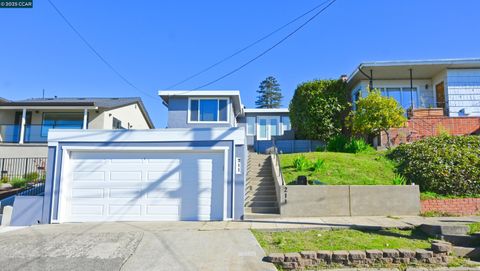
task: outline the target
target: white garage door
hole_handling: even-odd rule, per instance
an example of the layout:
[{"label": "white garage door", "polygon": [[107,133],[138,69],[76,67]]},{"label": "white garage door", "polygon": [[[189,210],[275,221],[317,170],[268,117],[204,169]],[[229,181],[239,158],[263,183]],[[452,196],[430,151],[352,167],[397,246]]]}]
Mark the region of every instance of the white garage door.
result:
[{"label": "white garage door", "polygon": [[108,221],[127,221],[222,220],[224,207],[224,175],[223,171],[224,157],[223,153],[217,152],[148,152],[144,153],[128,152],[105,152],[72,152],[69,161],[61,192],[60,222]]}]

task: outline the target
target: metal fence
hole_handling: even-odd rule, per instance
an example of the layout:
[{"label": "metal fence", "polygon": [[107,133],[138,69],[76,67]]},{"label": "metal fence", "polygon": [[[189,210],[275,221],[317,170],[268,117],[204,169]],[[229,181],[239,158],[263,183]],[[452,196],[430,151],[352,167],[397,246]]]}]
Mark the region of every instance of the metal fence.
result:
[{"label": "metal fence", "polygon": [[10,183],[15,188],[23,188],[18,193],[18,195],[23,195],[27,196],[32,195],[38,195],[43,193],[46,174],[46,166],[47,158],[0,158],[0,179],[1,183]]}]

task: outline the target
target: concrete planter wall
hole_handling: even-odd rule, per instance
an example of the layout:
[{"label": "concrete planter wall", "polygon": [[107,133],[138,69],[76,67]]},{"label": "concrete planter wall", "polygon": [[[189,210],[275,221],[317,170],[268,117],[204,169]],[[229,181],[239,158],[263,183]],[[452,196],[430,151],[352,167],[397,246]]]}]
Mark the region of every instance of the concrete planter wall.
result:
[{"label": "concrete planter wall", "polygon": [[282,177],[277,166],[276,156],[272,155],[273,175],[274,175],[278,201],[281,216],[294,217],[337,216],[377,216],[400,215],[418,215],[420,212],[420,192],[418,186],[375,185],[331,185],[285,185],[282,181]]}]

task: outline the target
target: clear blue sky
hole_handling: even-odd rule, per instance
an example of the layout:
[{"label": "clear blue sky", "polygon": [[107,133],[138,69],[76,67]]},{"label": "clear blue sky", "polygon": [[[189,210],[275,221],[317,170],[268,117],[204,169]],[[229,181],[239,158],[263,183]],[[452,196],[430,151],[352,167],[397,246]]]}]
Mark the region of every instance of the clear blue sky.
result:
[{"label": "clear blue sky", "polygon": [[[388,0],[338,0],[333,6],[298,33],[264,57],[237,73],[207,89],[239,89],[245,106],[253,107],[258,83],[270,74],[278,79],[285,97],[282,105],[287,106],[295,88],[301,82],[313,79],[336,78],[345,73],[350,74],[361,61],[476,57],[480,56],[480,42],[478,14],[480,1]],[[96,0],[69,1],[52,0],[63,13],[103,56],[134,84],[154,96],[157,92],[239,49],[322,2],[322,0],[282,1],[277,0],[247,1],[154,1],[140,0],[130,1]],[[41,96],[44,88],[48,97],[111,96],[141,96],[158,129],[166,125],[166,110],[159,100],[137,92],[118,78],[89,50],[56,13],[46,0],[34,0],[34,9],[0,9],[0,96],[14,100]],[[179,89],[191,89],[211,80],[240,65],[280,39],[296,26],[292,26],[217,68],[179,87]]]}]

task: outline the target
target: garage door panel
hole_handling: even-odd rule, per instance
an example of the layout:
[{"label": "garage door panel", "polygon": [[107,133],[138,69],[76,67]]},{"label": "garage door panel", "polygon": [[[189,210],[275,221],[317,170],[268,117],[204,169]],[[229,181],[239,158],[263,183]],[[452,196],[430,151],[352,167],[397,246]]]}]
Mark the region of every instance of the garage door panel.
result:
[{"label": "garage door panel", "polygon": [[74,182],[89,181],[105,181],[105,172],[101,171],[74,171],[72,175],[73,175],[72,178]]},{"label": "garage door panel", "polygon": [[119,188],[109,189],[109,198],[115,199],[116,198],[126,198],[134,200],[139,199],[137,198],[142,197],[140,188],[134,188],[136,187],[132,188]]},{"label": "garage door panel", "polygon": [[110,180],[113,181],[141,181],[142,179],[142,171],[110,171]]},{"label": "garage door panel", "polygon": [[223,218],[223,153],[204,152],[200,153],[186,152],[171,153],[163,152],[138,153],[126,152],[106,152],[90,153],[84,152],[78,155],[73,153],[71,157],[74,158],[70,164],[72,178],[69,187],[70,191],[66,217],[62,220],[75,222],[86,221],[184,220],[206,220]]},{"label": "garage door panel", "polygon": [[108,215],[115,216],[140,216],[141,214],[141,205],[135,205],[121,204],[116,205],[112,204],[110,205],[109,206],[109,210]]},{"label": "garage door panel", "polygon": [[178,182],[180,179],[180,171],[176,170],[178,171],[148,171],[147,174],[147,181],[157,182],[157,181],[161,183],[174,182]]},{"label": "garage door panel", "polygon": [[84,189],[80,188],[78,189],[73,189],[72,192],[72,198],[97,198],[101,199],[104,198],[104,189],[96,189],[88,188]]},{"label": "garage door panel", "polygon": [[98,205],[90,204],[78,204],[80,205],[76,205],[72,206],[71,210],[71,214],[73,215],[80,216],[84,215],[93,216],[104,216],[104,205],[102,204],[96,204]]}]

